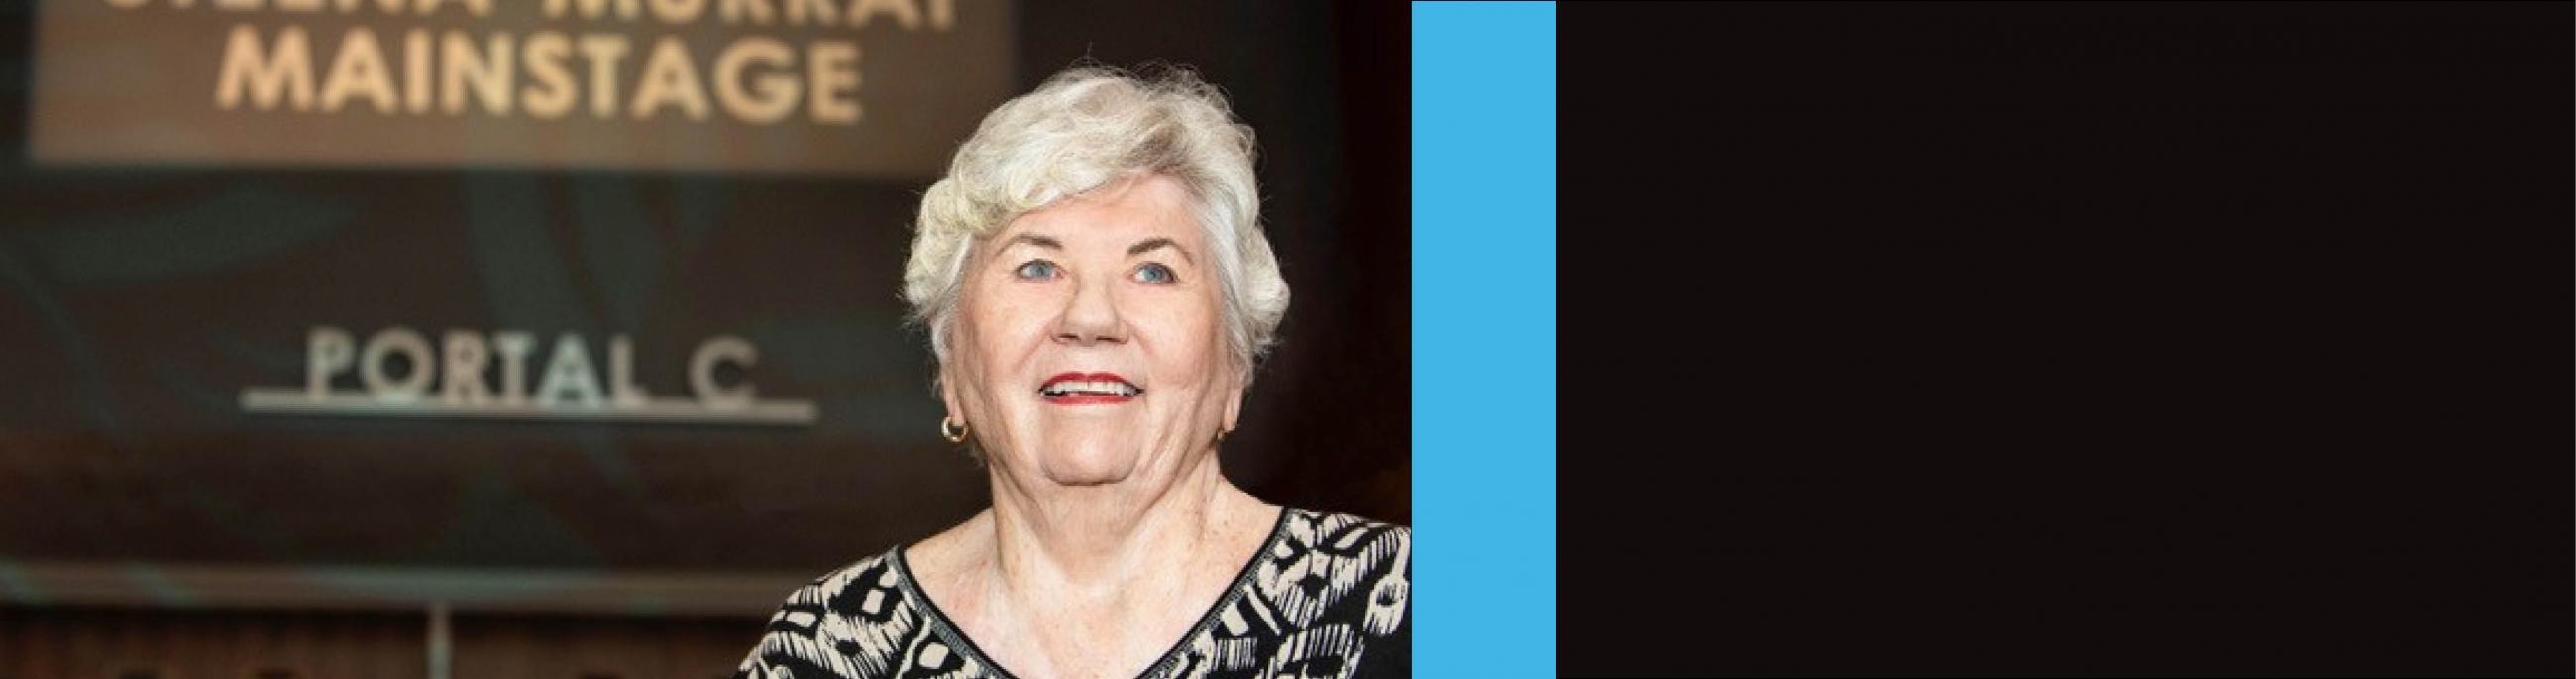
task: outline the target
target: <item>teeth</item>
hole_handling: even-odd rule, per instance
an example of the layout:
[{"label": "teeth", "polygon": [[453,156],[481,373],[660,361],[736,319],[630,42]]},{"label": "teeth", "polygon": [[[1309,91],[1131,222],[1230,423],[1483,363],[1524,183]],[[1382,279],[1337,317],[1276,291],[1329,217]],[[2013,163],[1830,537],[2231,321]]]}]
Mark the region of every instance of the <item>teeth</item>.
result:
[{"label": "teeth", "polygon": [[1141,393],[1141,389],[1120,381],[1081,381],[1070,380],[1047,384],[1041,388],[1042,394],[1049,396],[1060,396],[1075,393],[1105,394],[1131,397]]}]

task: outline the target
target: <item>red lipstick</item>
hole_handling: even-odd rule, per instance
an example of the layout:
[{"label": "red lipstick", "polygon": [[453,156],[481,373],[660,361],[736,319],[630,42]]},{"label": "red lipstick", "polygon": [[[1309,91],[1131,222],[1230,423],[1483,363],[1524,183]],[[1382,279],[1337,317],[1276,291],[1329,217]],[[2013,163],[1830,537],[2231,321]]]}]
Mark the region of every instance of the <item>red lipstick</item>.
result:
[{"label": "red lipstick", "polygon": [[1041,397],[1051,404],[1066,405],[1086,405],[1126,403],[1141,395],[1144,390],[1116,373],[1104,372],[1064,372],[1049,378],[1038,387]]}]

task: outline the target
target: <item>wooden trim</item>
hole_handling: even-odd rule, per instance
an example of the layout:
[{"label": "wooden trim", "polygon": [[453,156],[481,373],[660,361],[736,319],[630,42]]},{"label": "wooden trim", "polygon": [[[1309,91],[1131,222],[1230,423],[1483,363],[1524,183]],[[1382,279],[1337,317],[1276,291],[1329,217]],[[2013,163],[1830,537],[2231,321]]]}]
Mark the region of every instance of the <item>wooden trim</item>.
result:
[{"label": "wooden trim", "polygon": [[437,603],[457,612],[583,613],[646,616],[766,616],[791,592],[812,580],[813,574],[700,572],[650,573],[583,570],[473,569],[307,566],[251,566],[137,563],[0,562],[0,603],[23,605],[98,605],[173,608],[302,608],[421,611]]}]

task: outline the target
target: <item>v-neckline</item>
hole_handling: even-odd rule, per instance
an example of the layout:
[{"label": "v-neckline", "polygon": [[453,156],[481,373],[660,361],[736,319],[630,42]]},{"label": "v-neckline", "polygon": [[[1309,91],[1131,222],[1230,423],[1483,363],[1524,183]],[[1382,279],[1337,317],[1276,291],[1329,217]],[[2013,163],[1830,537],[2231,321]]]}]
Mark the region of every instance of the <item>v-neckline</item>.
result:
[{"label": "v-neckline", "polygon": [[[1222,613],[1248,590],[1262,560],[1275,548],[1286,533],[1292,509],[1283,503],[1268,535],[1240,569],[1228,586],[1200,615],[1198,621],[1189,628],[1163,653],[1159,655],[1136,675],[1137,679],[1146,679],[1170,662],[1220,617]],[[905,595],[920,603],[930,623],[938,628],[932,632],[952,642],[952,646],[1002,679],[1019,679],[1016,675],[992,659],[929,597],[910,568],[905,553],[907,545],[899,544],[892,549],[889,557],[898,575],[898,583]]]}]

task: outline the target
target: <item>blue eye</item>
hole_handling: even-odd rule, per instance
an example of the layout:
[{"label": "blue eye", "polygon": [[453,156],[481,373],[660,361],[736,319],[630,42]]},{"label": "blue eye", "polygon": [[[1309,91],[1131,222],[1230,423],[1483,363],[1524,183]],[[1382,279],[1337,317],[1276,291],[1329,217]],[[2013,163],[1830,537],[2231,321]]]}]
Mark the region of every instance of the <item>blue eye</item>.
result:
[{"label": "blue eye", "polygon": [[1043,279],[1054,278],[1058,273],[1058,266],[1050,261],[1041,259],[1030,261],[1021,265],[1014,270],[1015,275],[1024,279]]},{"label": "blue eye", "polygon": [[1149,262],[1138,267],[1134,275],[1135,279],[1139,282],[1151,284],[1169,284],[1177,282],[1177,276],[1170,268],[1162,264]]}]

